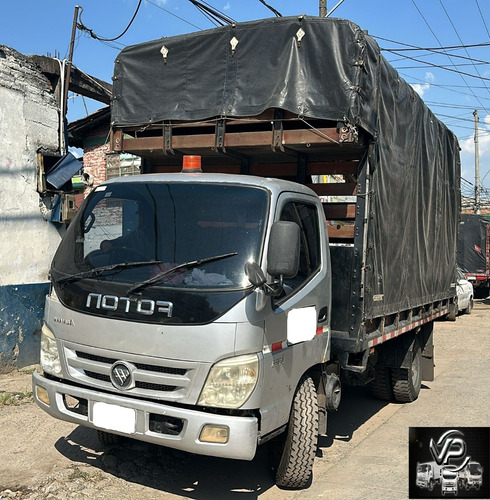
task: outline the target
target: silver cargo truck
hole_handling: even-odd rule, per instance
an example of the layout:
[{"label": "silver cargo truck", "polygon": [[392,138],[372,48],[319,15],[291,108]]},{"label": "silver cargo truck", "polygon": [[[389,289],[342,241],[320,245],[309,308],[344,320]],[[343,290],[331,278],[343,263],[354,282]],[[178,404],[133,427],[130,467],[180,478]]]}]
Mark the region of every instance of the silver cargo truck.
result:
[{"label": "silver cargo truck", "polygon": [[348,20],[300,17],[263,20],[154,41],[124,49],[115,61],[111,150],[142,156],[144,175],[114,179],[94,188],[71,224],[53,260],[41,344],[42,374],[33,374],[34,393],[39,406],[54,417],[97,429],[102,442],[113,442],[119,434],[195,453],[246,460],[252,460],[259,445],[268,444],[278,486],[296,489],[310,484],[318,436],[327,432],[327,413],[338,409],[342,383],[369,384],[376,397],[401,402],[416,400],[423,380],[433,380],[433,322],[453,309],[460,173],[457,141],[380,54],[376,42]]}]

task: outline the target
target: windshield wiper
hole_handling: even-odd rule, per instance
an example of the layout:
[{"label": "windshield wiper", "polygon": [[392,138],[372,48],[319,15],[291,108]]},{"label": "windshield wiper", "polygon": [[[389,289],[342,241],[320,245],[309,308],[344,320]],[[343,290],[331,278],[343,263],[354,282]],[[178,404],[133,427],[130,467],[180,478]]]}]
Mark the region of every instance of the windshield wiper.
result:
[{"label": "windshield wiper", "polygon": [[128,295],[142,289],[159,281],[164,277],[184,268],[190,269],[188,268],[198,267],[203,264],[223,259],[234,256],[238,254],[238,252],[233,252],[224,254],[191,261],[178,265],[170,269],[161,272],[151,278],[141,282],[136,283],[127,290],[126,294]]},{"label": "windshield wiper", "polygon": [[91,277],[95,277],[100,276],[103,272],[122,269],[122,268],[137,267],[147,265],[155,264],[159,264],[163,261],[138,261],[136,262],[118,263],[110,265],[98,267],[71,275],[60,278],[55,281],[56,284],[65,284],[69,282],[85,278]]}]

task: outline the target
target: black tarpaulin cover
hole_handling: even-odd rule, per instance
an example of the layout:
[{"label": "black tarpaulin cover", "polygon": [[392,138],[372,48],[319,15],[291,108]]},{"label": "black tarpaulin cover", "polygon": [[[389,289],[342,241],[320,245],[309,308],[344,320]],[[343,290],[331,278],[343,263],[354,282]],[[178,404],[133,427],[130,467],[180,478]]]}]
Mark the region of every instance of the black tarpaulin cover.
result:
[{"label": "black tarpaulin cover", "polygon": [[487,246],[490,230],[490,220],[478,214],[463,214],[461,217],[461,222],[459,226],[458,242],[457,247],[457,261],[458,265],[463,272],[475,274],[482,273],[489,273],[487,262]]},{"label": "black tarpaulin cover", "polygon": [[361,312],[362,317],[374,317],[448,297],[455,276],[457,228],[460,204],[459,186],[460,178],[459,151],[457,139],[431,112],[416,93],[382,57],[377,43],[357,26],[345,19],[292,17],[262,20],[149,42],[124,49],[116,59],[112,119],[115,126],[143,126],[168,120],[203,120],[218,117],[243,117],[257,115],[269,108],[281,108],[301,116],[350,123],[367,131],[372,138],[368,154],[361,168],[369,169],[369,189],[357,196],[366,196],[368,207],[366,247],[354,249],[355,255],[366,254],[365,269],[354,269],[344,277],[348,282],[363,273],[363,298],[345,306]]},{"label": "black tarpaulin cover", "polygon": [[[257,115],[269,108],[281,108],[304,116],[335,120],[361,121],[369,132],[376,129],[376,114],[372,104],[376,101],[377,63],[378,46],[355,25],[345,20],[289,17],[261,20],[153,41],[125,48],[115,60],[112,119],[116,126],[141,125],[169,120],[199,120],[218,116],[229,117],[240,117]],[[230,42],[234,39],[238,42],[234,51]]]}]

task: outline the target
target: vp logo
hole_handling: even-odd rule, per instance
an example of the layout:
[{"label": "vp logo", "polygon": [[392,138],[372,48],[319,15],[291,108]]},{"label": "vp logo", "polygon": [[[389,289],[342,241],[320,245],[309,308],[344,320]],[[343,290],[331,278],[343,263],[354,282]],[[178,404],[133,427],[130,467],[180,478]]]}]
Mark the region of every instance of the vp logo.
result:
[{"label": "vp logo", "polygon": [[466,457],[466,442],[462,439],[465,435],[461,432],[456,430],[449,430],[442,435],[436,443],[435,443],[433,438],[430,439],[429,448],[434,459],[439,466],[443,466],[456,472],[465,468],[471,457]]}]

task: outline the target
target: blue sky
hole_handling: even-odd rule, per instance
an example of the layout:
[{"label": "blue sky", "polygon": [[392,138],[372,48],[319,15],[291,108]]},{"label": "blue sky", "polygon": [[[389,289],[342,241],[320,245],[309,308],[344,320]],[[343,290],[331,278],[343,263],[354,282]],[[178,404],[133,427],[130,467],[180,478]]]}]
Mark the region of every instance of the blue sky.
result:
[{"label": "blue sky", "polygon": [[[413,85],[436,115],[454,131],[460,141],[462,164],[462,194],[471,194],[474,181],[474,110],[478,110],[479,120],[480,178],[490,197],[490,0],[344,0],[331,16],[349,19],[377,38],[384,55],[407,82]],[[101,37],[114,38],[125,29],[137,6],[137,0],[1,0],[0,44],[5,44],[26,55],[35,54],[56,56],[62,59],[68,56],[74,9],[77,3],[83,8],[81,19],[84,25]],[[78,30],[73,59],[74,64],[87,73],[110,83],[114,59],[122,47],[158,38],[212,28],[214,24],[200,13],[188,0],[142,0],[142,5],[133,23],[125,35],[115,42],[103,43]],[[238,22],[274,16],[272,12],[257,0],[206,0],[209,4]],[[284,16],[304,14],[315,16],[319,15],[319,0],[265,0]],[[77,96],[70,96],[68,118],[72,120],[79,119],[103,105]],[[439,49],[438,53],[424,50],[400,50],[415,47]],[[335,7],[339,0],[327,0],[327,11]],[[447,48],[462,45],[467,48]]]}]

